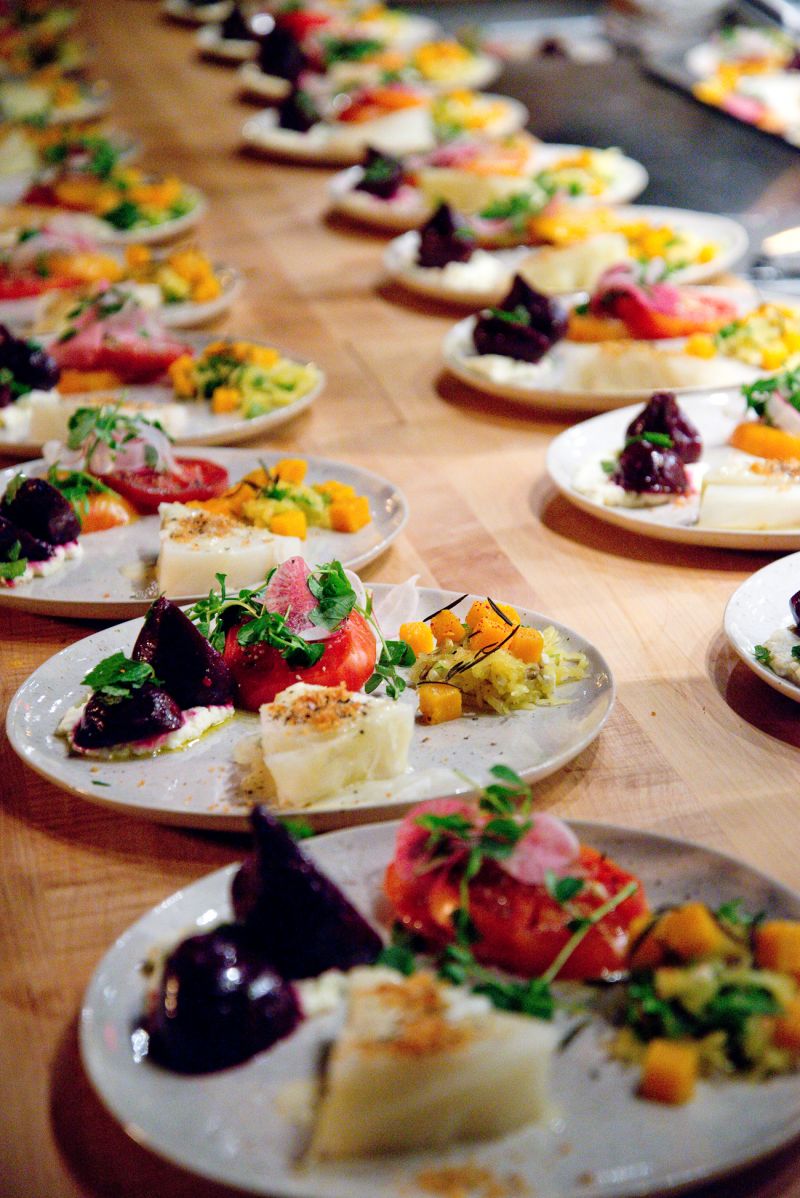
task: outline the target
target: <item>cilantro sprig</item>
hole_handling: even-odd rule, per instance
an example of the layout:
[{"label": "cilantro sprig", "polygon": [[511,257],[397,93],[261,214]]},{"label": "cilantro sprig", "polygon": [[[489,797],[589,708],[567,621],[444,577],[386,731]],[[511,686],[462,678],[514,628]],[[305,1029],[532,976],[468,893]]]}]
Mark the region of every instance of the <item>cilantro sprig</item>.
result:
[{"label": "cilantro sprig", "polygon": [[60,469],[57,461],[48,470],[47,481],[58,490],[71,504],[82,525],[84,516],[89,514],[90,496],[97,494],[116,494],[113,490],[96,477],[84,471]]},{"label": "cilantro sprig", "polygon": [[100,661],[81,681],[88,686],[107,701],[117,702],[131,697],[134,692],[146,684],[162,685],[149,662],[131,660],[121,650]]},{"label": "cilantro sprig", "polygon": [[[85,466],[90,470],[93,455],[101,445],[106,445],[113,455],[132,441],[141,437],[146,426],[153,427],[172,440],[158,421],[146,421],[141,417],[123,412],[120,403],[100,407],[78,408],[70,417],[68,423],[67,448],[74,451],[83,450]],[[147,443],[144,448],[146,466],[155,469],[159,464],[159,456],[156,447]]]},{"label": "cilantro sprig", "polygon": [[768,378],[758,380],[742,387],[742,393],[746,401],[748,409],[753,411],[760,419],[767,419],[766,412],[767,403],[770,396],[776,393],[796,410],[800,411],[800,367]]}]

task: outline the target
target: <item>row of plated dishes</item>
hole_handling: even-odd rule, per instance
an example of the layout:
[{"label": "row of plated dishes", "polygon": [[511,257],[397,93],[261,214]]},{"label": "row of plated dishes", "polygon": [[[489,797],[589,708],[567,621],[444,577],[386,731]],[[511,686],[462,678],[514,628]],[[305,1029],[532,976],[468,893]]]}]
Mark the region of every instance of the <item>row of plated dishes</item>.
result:
[{"label": "row of plated dishes", "polygon": [[[784,1142],[800,1128],[800,898],[741,864],[699,847],[600,825],[569,825],[537,809],[530,784],[567,764],[600,734],[614,703],[614,675],[595,645],[557,620],[490,595],[362,583],[355,571],[386,550],[406,522],[408,502],[392,482],[340,462],[244,449],[211,449],[262,433],[306,407],[324,387],[321,368],[257,341],[179,332],[223,312],[236,295],[237,276],[195,248],[149,249],[199,221],[205,201],[192,187],[129,167],[129,139],[95,131],[37,141],[17,127],[16,152],[35,152],[35,170],[5,171],[0,132],[0,174],[26,205],[10,218],[0,269],[0,448],[11,456],[44,455],[0,474],[0,604],[53,615],[132,619],[81,639],[36,670],[10,704],[10,744],[30,767],[78,797],[162,822],[255,833],[254,856],[173,896],[124,934],[97,969],[81,1015],[82,1060],[104,1101],[141,1142],[200,1174],[259,1193],[337,1198],[398,1194],[633,1196],[686,1185],[741,1165]],[[245,145],[276,158],[349,166],[331,182],[331,208],[341,217],[392,233],[384,268],[395,283],[441,303],[479,309],[445,338],[444,364],[468,385],[535,407],[610,409],[554,439],[547,464],[558,489],[596,517],[660,538],[760,548],[800,548],[797,406],[800,315],[783,300],[736,285],[700,286],[737,262],[747,238],[735,221],[676,210],[626,206],[646,185],[646,171],[619,151],[544,145],[520,130],[528,114],[508,98],[472,92],[498,76],[497,47],[463,47],[424,19],[351,0],[261,5],[164,0],[165,15],[196,25],[203,56],[242,64],[242,89],[275,105],[244,125]],[[760,572],[731,600],[725,627],[737,651],[774,686],[800,699],[800,610],[789,556]],[[18,78],[9,103],[34,103]],[[299,845],[310,832],[354,825]]]}]

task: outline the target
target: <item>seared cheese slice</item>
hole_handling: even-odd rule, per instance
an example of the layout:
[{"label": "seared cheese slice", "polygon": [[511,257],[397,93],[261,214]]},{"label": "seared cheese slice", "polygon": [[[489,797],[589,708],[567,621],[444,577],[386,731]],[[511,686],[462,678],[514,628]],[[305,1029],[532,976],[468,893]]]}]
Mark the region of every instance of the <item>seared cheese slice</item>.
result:
[{"label": "seared cheese slice", "polygon": [[267,530],[253,527],[220,514],[178,503],[159,505],[161,522],[160,547],[156,570],[159,591],[173,597],[191,596],[205,592],[216,585],[216,574],[225,574],[227,589],[232,591],[261,583],[272,568],[303,550],[298,538],[278,536]]},{"label": "seared cheese slice", "polygon": [[782,529],[800,527],[800,467],[777,461],[744,457],[736,458],[716,469],[708,472],[704,478],[698,524],[702,527],[755,530]]},{"label": "seared cheese slice", "polygon": [[281,692],[273,702],[260,707],[261,737],[267,796],[277,807],[290,808],[310,805],[359,783],[392,779],[406,772],[414,718],[412,707],[395,701],[350,692],[343,686],[332,687],[316,686],[298,682]]},{"label": "seared cheese slice", "polygon": [[[119,395],[110,392],[64,397],[56,391],[34,391],[25,399],[19,401],[17,406],[24,404],[29,415],[28,435],[31,440],[45,442],[50,440],[67,441],[69,418],[80,408],[95,407],[116,403]],[[138,415],[147,420],[160,423],[166,432],[173,438],[182,435],[188,420],[187,406],[176,403],[133,402],[128,394],[124,401],[118,405],[123,414],[134,416]]]},{"label": "seared cheese slice", "polygon": [[310,1150],[313,1159],[339,1159],[441,1148],[453,1143],[484,1140],[507,1135],[549,1114],[547,1094],[551,1058],[558,1038],[554,1026],[534,1018],[495,1011],[485,998],[445,985],[427,972],[389,982],[366,969],[352,972],[346,1021],[324,1064]]}]

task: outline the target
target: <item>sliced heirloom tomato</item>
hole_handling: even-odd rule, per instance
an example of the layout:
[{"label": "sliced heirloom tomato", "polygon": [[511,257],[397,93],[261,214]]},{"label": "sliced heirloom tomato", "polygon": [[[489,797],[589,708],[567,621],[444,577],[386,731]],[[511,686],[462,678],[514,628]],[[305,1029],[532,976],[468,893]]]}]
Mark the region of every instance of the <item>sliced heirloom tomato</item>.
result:
[{"label": "sliced heirloom tomato", "polygon": [[82,280],[76,277],[64,276],[54,276],[46,277],[33,275],[15,274],[0,274],[0,300],[6,301],[36,297],[52,290],[73,289],[82,286]]},{"label": "sliced heirloom tomato", "polygon": [[[472,947],[476,960],[527,977],[539,977],[545,972],[573,934],[568,926],[573,920],[588,917],[630,882],[639,880],[593,848],[581,846],[579,856],[570,874],[584,880],[583,889],[563,907],[542,886],[520,882],[492,862],[485,863],[469,887],[469,913],[479,937]],[[452,914],[461,904],[458,867],[429,870],[414,877],[404,876],[394,861],[387,869],[384,888],[402,924],[438,947],[453,941]],[[588,932],[559,973],[559,978],[584,980],[611,977],[626,968],[632,920],[648,910],[643,886],[640,882],[635,892]]]},{"label": "sliced heirloom tomato", "polygon": [[176,469],[172,471],[161,471],[147,467],[131,470],[119,470],[100,476],[103,482],[130,502],[137,511],[143,514],[155,514],[161,503],[184,503],[212,498],[221,494],[228,486],[228,471],[223,467],[207,458],[175,458]]},{"label": "sliced heirloom tomato", "polygon": [[356,612],[352,612],[326,641],[323,655],[312,667],[300,668],[290,666],[277,649],[267,644],[240,645],[237,638],[241,623],[228,630],[223,656],[231,670],[237,685],[238,705],[255,712],[263,704],[272,702],[280,692],[299,681],[312,685],[335,686],[343,683],[350,691],[359,691],[374,670],[377,651],[375,638],[366,620]]},{"label": "sliced heirloom tomato", "polygon": [[685,337],[698,332],[712,333],[736,318],[737,310],[734,304],[720,297],[705,295],[692,295],[684,290],[674,311],[666,312],[642,303],[632,294],[617,295],[609,308],[613,315],[624,322],[633,338],[646,340],[655,340]]}]

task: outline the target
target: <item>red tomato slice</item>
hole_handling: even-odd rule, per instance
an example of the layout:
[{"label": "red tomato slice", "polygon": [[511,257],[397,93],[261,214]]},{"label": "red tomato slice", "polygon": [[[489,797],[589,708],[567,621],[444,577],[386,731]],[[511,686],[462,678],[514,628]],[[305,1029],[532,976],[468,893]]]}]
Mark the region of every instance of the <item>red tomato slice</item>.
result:
[{"label": "red tomato slice", "polygon": [[54,344],[51,348],[52,353],[61,368],[88,371],[111,371],[127,384],[143,384],[154,382],[164,375],[170,364],[187,350],[182,343],[165,338],[161,343],[152,344],[143,340],[114,344],[104,343],[99,346],[79,335],[77,339]]},{"label": "red tomato slice", "polygon": [[343,684],[351,691],[358,691],[374,671],[377,650],[375,638],[369,626],[360,614],[352,612],[333,635],[326,641],[323,655],[314,666],[299,669],[289,666],[278,651],[265,643],[242,647],[236,638],[240,624],[230,629],[227,635],[223,656],[232,671],[238,689],[238,705],[254,712],[263,704],[272,702],[280,692],[299,681],[314,685],[335,686]]},{"label": "red tomato slice", "polygon": [[684,294],[675,313],[665,313],[642,304],[633,295],[620,295],[615,298],[612,308],[614,315],[623,320],[632,336],[639,339],[663,339],[689,336],[694,333],[714,332],[737,316],[735,305],[721,298],[710,296],[693,296]]},{"label": "red tomato slice", "polygon": [[[573,873],[585,880],[584,890],[571,900],[568,911],[551,898],[545,887],[518,882],[494,863],[486,863],[470,886],[470,914],[480,938],[472,947],[477,960],[526,977],[537,977],[545,972],[572,935],[567,925],[572,919],[588,916],[631,881],[637,878],[590,847],[583,845]],[[453,940],[452,912],[460,906],[458,868],[434,870],[410,879],[401,875],[394,863],[389,866],[385,881],[385,890],[403,925],[440,946]],[[608,977],[626,968],[630,925],[634,918],[648,909],[643,886],[640,882],[637,891],[589,931],[560,973],[558,977],[581,980]]]},{"label": "red tomato slice", "polygon": [[207,459],[176,458],[176,471],[166,472],[145,467],[135,470],[117,471],[101,476],[103,482],[125,498],[142,514],[156,513],[160,503],[200,501],[220,495],[228,486],[228,473],[225,468]]},{"label": "red tomato slice", "polygon": [[327,14],[319,12],[297,10],[280,13],[276,16],[276,24],[290,32],[297,41],[301,41],[310,34],[330,23],[331,17]]},{"label": "red tomato slice", "polygon": [[81,281],[67,276],[51,277],[16,275],[0,275],[0,300],[11,300],[35,297],[51,290],[75,288],[81,286]]}]

